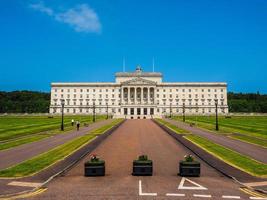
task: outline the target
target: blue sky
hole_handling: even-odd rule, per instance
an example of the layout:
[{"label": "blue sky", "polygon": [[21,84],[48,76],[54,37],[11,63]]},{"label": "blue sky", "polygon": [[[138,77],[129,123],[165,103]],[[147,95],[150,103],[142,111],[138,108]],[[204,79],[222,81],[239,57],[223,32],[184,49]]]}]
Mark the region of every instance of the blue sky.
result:
[{"label": "blue sky", "polygon": [[145,71],[152,71],[152,58],[155,57],[155,70],[164,73],[164,81],[193,82],[224,81],[228,82],[230,91],[241,92],[256,92],[267,93],[267,0],[226,0],[222,1],[206,0],[149,0],[145,1],[141,0],[128,1],[122,0],[52,0],[34,1],[18,0],[14,1],[2,0],[0,4],[0,90],[8,91],[25,89],[29,90],[50,91],[50,82],[95,81],[113,81],[115,72],[122,71],[122,61],[125,56],[127,71],[133,71],[139,63]]}]

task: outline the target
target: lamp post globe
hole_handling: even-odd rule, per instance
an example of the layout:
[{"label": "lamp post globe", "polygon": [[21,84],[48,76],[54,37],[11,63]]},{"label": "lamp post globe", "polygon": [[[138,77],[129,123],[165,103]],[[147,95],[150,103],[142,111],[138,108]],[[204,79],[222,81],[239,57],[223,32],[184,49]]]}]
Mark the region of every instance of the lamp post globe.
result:
[{"label": "lamp post globe", "polygon": [[64,110],[65,100],[63,99],[61,99],[62,115],[61,118],[61,131],[64,131]]}]

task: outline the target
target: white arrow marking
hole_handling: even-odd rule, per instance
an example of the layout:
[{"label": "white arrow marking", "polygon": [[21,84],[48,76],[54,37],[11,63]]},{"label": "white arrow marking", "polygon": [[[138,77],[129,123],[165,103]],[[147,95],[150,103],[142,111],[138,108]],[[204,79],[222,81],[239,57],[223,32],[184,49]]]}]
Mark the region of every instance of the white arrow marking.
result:
[{"label": "white arrow marking", "polygon": [[[182,189],[193,190],[208,190],[208,189],[193,181],[189,179],[183,177],[178,187],[178,189]],[[184,185],[185,181],[187,181],[196,186],[193,187],[185,186]]]},{"label": "white arrow marking", "polygon": [[142,183],[140,179],[139,181],[139,196],[157,196],[157,193],[143,193],[142,190]]}]

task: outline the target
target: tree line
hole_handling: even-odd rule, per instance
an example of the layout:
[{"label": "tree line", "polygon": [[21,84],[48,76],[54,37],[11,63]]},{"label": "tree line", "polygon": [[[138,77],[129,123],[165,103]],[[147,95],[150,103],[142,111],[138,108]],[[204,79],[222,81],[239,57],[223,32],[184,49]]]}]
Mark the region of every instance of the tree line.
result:
[{"label": "tree line", "polygon": [[[27,91],[23,91],[1,92],[0,90],[0,113],[46,113],[49,111],[50,99],[50,93],[41,92]],[[267,113],[267,95],[258,93],[238,93],[228,92],[228,104],[230,112],[248,112]]]},{"label": "tree line", "polygon": [[263,113],[267,113],[267,95],[265,94],[260,94],[259,92],[255,93],[237,93],[229,92],[228,95],[228,102],[229,112],[246,112],[251,113],[249,112]]},{"label": "tree line", "polygon": [[40,92],[26,91],[22,91],[2,92],[0,90],[0,113],[46,113],[49,111],[50,99],[50,93]]}]

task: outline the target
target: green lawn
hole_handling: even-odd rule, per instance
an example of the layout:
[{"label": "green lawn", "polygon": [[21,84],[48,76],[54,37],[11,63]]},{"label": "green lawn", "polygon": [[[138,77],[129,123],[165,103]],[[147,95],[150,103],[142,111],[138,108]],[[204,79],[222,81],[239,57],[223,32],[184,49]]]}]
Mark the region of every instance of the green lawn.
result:
[{"label": "green lawn", "polygon": [[[48,116],[12,116],[9,115],[5,116],[0,116],[0,151],[11,148],[21,145],[29,143],[38,141],[51,136],[58,134],[66,133],[76,128],[71,126],[71,119],[78,120],[82,123],[92,123],[93,117],[86,115],[81,116],[77,115],[71,116],[64,116],[64,131],[60,131],[61,120],[61,116],[56,116],[52,118],[48,118]],[[96,119],[97,121],[105,119],[105,116],[97,116]]]},{"label": "green lawn", "polygon": [[27,160],[19,164],[0,171],[0,177],[18,177],[29,176],[34,174],[48,167],[65,158],[79,149],[83,146],[87,144],[99,135],[102,134],[109,129],[123,120],[121,119],[118,119],[114,120],[109,124],[97,129],[93,130],[89,133],[83,136],[77,138],[64,144],[57,147],[49,151],[32,158],[32,159]]},{"label": "green lawn", "polygon": [[[12,116],[8,115],[6,116],[0,116],[0,142],[30,135],[46,131],[55,130],[59,130],[61,122],[61,117],[59,116],[55,116],[52,118],[48,118],[48,116]],[[73,115],[75,116],[65,116],[64,119],[64,123],[66,127],[70,126],[71,122],[71,119],[78,120],[83,123],[84,122],[88,122],[88,123],[92,122],[92,116],[88,116],[82,115],[84,116]],[[98,116],[98,119],[103,119],[106,117],[104,116]]]},{"label": "green lawn", "polygon": [[[267,139],[267,116],[233,116],[230,118],[225,118],[224,116],[220,116],[219,119],[219,133],[239,133],[244,135],[244,136],[243,138],[234,136],[235,139],[239,139],[248,142],[254,143],[258,145],[265,146],[267,145],[266,141]],[[216,132],[215,129],[215,117],[213,116],[187,116],[186,118],[186,122],[191,123],[195,123],[198,127],[210,130],[211,131]],[[182,117],[178,116],[174,117],[173,118],[173,119],[178,120],[182,120]],[[254,140],[250,139],[250,141],[248,141],[248,137],[245,137],[245,136],[249,136],[257,138]],[[260,142],[261,139],[266,139],[264,140]]]},{"label": "green lawn", "polygon": [[184,137],[213,155],[217,157],[227,163],[235,167],[252,175],[266,178],[267,176],[267,164],[265,164],[250,158],[239,153],[222,146],[208,140],[208,139],[195,135],[187,135],[189,136],[184,136]]},{"label": "green lawn", "polygon": [[182,129],[162,119],[157,118],[156,120],[155,118],[156,121],[165,126],[169,128],[178,134],[186,134],[190,133],[189,131]]}]

